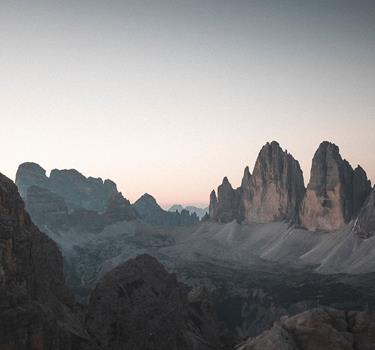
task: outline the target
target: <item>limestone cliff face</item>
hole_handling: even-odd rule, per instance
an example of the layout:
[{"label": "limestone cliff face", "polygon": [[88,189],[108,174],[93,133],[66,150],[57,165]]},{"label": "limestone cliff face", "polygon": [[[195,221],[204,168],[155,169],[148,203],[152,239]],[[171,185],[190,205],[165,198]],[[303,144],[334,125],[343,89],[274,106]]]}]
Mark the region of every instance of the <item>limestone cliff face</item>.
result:
[{"label": "limestone cliff face", "polygon": [[367,177],[362,168],[358,168],[354,171],[348,162],[342,159],[337,146],[328,142],[322,142],[314,156],[312,164],[310,181],[308,185],[305,197],[301,207],[300,218],[301,224],[308,229],[313,230],[324,230],[331,231],[340,229],[352,219],[362,205],[371,188]]},{"label": "limestone cliff face", "polygon": [[[298,218],[299,207],[304,195],[305,191],[302,171],[299,164],[287,151],[283,151],[277,142],[272,142],[266,144],[259,153],[248,188],[244,193],[243,202],[246,207],[244,214],[245,220],[249,222],[256,222],[265,223],[275,221],[287,220],[294,221]],[[249,182],[244,179],[243,182]]]},{"label": "limestone cliff face", "polygon": [[359,214],[358,218],[355,223],[354,227],[354,231],[360,238],[366,239],[375,235],[375,186],[371,193],[368,197]]},{"label": "limestone cliff face", "polygon": [[217,203],[213,192],[210,199],[210,218],[220,222],[228,222],[235,219],[240,222],[242,221],[264,223],[283,220],[296,221],[298,218],[299,207],[304,195],[305,191],[302,172],[298,162],[286,151],[283,151],[277,142],[272,142],[266,144],[259,153],[252,176],[247,166],[245,169],[241,185],[238,189],[233,189],[226,177],[224,179],[222,185],[219,185]]}]

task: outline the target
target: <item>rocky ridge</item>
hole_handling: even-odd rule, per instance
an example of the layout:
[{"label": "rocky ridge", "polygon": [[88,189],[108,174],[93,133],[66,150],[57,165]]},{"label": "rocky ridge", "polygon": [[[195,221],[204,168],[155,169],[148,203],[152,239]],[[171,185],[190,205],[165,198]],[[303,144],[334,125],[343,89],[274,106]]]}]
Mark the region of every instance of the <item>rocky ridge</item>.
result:
[{"label": "rocky ridge", "polygon": [[195,224],[199,222],[198,216],[194,213],[190,213],[186,210],[182,210],[181,213],[176,211],[172,212],[162,209],[156,201],[154,197],[147,193],[145,193],[133,204],[133,208],[134,208],[136,212],[143,221],[149,224],[161,227],[167,227],[186,226]]},{"label": "rocky ridge", "polygon": [[278,221],[286,221],[300,225],[309,230],[318,230],[333,231],[341,229],[357,216],[371,191],[371,184],[364,170],[359,166],[354,170],[348,162],[342,158],[336,145],[328,142],[322,142],[315,154],[312,163],[311,176],[307,189],[305,189],[302,171],[298,162],[287,151],[283,151],[277,142],[273,141],[262,148],[255,163],[253,175],[246,166],[240,188],[233,189],[226,176],[216,192],[212,191],[210,195],[209,218],[214,221],[226,223],[235,220],[248,223],[268,223]]}]

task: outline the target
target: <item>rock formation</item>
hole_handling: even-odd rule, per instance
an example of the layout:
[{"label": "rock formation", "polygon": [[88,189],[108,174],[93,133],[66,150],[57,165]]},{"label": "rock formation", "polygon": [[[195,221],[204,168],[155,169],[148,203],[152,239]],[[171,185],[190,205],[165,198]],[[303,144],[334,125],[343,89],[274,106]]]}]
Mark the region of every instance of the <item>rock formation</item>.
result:
[{"label": "rock formation", "polygon": [[145,192],[133,205],[133,209],[134,208],[141,219],[145,222],[152,225],[163,227],[183,226],[195,224],[199,222],[199,218],[195,213],[189,214],[187,211],[179,213],[177,212],[170,212],[163,210],[152,196]]},{"label": "rock formation", "polygon": [[114,350],[121,349],[143,349],[186,350],[219,348],[219,342],[220,328],[215,320],[214,314],[209,304],[201,291],[193,291],[189,293],[187,287],[177,282],[175,275],[169,274],[155,258],[147,255],[143,255],[128,261],[109,272],[99,283],[91,295],[86,323],[87,329],[102,349]]},{"label": "rock formation", "polygon": [[106,204],[111,196],[117,193],[116,184],[110,180],[103,181],[101,178],[85,177],[75,169],[67,170],[61,170],[55,169],[50,172],[49,185],[51,190],[64,198],[69,209],[72,210],[79,208],[101,212],[103,212],[106,208]]},{"label": "rock formation", "polygon": [[283,317],[269,330],[237,347],[236,350],[313,350],[317,349],[322,350],[356,350],[354,349],[369,350],[375,348],[375,323],[368,313],[355,311],[347,312],[341,311],[331,308],[316,308],[291,317]]},{"label": "rock formation", "polygon": [[47,349],[82,349],[89,344],[89,338],[80,322],[79,312],[74,312],[75,304],[65,288],[63,270],[62,256],[55,243],[37,229],[24,209],[24,205],[15,185],[8,179],[0,173],[0,348],[19,350],[34,349],[38,350]]},{"label": "rock formation", "polygon": [[245,169],[241,185],[238,189],[234,190],[226,177],[221,185],[218,189],[217,205],[215,202],[215,197],[211,192],[210,205],[210,215],[211,219],[221,222],[228,222],[232,220],[263,223],[286,220],[291,221],[297,221],[298,217],[299,207],[304,195],[305,191],[302,172],[298,162],[286,151],[282,150],[278,143],[274,141],[265,145],[259,153],[252,176],[247,166]]},{"label": "rock formation", "polygon": [[360,238],[366,239],[375,235],[375,186],[371,193],[368,197],[362,209],[359,214],[358,218],[355,223],[354,227],[354,231]]},{"label": "rock formation", "polygon": [[37,186],[43,188],[49,188],[48,179],[46,175],[46,171],[39,165],[35,163],[30,162],[26,162],[21,164],[18,168],[16,175],[16,179],[15,181],[17,185],[20,194],[22,198],[26,198],[27,189],[32,186]]},{"label": "rock formation", "polygon": [[66,170],[61,170],[55,169],[51,171],[50,177],[46,177],[46,171],[36,163],[24,163],[19,166],[16,176],[16,183],[19,189],[22,198],[26,199],[27,189],[32,186],[37,186],[51,191],[64,199],[69,211],[77,209],[82,209],[91,210],[99,212],[104,212],[108,201],[112,195],[117,194],[116,184],[110,180],[103,181],[101,178],[86,177],[74,169]]},{"label": "rock formation", "polygon": [[304,195],[305,190],[302,171],[299,164],[287,151],[283,151],[277,142],[274,141],[265,145],[260,152],[258,157],[251,177],[250,188],[250,198],[245,198],[248,202],[247,209],[244,214],[245,220],[249,222],[259,222],[264,223],[268,222],[285,220],[294,221],[298,218],[299,207]]},{"label": "rock formation", "polygon": [[367,196],[371,190],[371,186],[363,169],[359,167],[354,171],[348,162],[342,159],[337,146],[328,142],[322,142],[314,156],[312,163],[310,182],[307,187],[306,195],[302,204],[300,218],[301,224],[308,229],[313,230],[324,230],[331,231],[340,229],[352,219],[362,205]]},{"label": "rock formation", "polygon": [[218,195],[216,203],[215,201],[216,195],[214,191],[211,193],[212,197],[212,203],[210,203],[210,208],[212,207],[210,214],[212,218],[219,222],[226,223],[236,220],[240,222],[242,219],[240,216],[240,207],[241,189],[233,189],[227,177],[224,177],[222,184],[218,188]]}]

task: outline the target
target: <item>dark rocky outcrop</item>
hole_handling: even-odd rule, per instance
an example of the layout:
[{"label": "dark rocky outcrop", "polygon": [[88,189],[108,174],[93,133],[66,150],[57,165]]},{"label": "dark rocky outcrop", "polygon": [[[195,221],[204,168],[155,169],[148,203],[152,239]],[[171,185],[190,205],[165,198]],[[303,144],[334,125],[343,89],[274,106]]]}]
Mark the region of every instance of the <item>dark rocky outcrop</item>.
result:
[{"label": "dark rocky outcrop", "polygon": [[362,209],[359,214],[358,218],[355,223],[354,227],[354,231],[360,238],[366,239],[375,235],[375,186],[371,193],[368,197]]},{"label": "dark rocky outcrop", "polygon": [[259,154],[254,169],[252,176],[247,166],[245,169],[241,185],[238,189],[234,190],[226,177],[221,185],[218,189],[218,194],[217,203],[215,203],[215,197],[211,192],[210,205],[210,215],[211,219],[221,222],[228,222],[232,220],[263,223],[286,220],[294,222],[298,220],[298,215],[300,204],[303,198],[305,191],[302,172],[298,162],[287,151],[283,151],[277,142],[266,143]]},{"label": "dark rocky outcrop", "polygon": [[109,349],[113,350],[122,349],[147,349],[184,350],[220,348],[219,344],[220,330],[209,302],[201,290],[194,290],[190,292],[186,286],[177,282],[175,275],[167,273],[161,264],[153,257],[147,255],[143,255],[128,261],[109,272],[99,283],[91,295],[86,323],[87,329],[102,349]]},{"label": "dark rocky outcrop", "polygon": [[195,224],[199,222],[198,216],[194,213],[190,214],[190,213],[186,211],[180,212],[169,212],[164,210],[159,206],[154,197],[145,192],[133,205],[133,207],[140,218],[145,222],[152,225],[163,227],[184,226],[191,225]]},{"label": "dark rocky outcrop", "polygon": [[89,346],[89,339],[80,321],[80,313],[76,307],[70,295],[65,288],[64,281],[62,256],[55,243],[37,229],[24,209],[24,204],[14,184],[4,176],[0,174],[0,349],[9,349],[20,350],[33,349],[37,350],[48,349],[83,349]]},{"label": "dark rocky outcrop", "polygon": [[236,350],[313,350],[317,349],[322,350],[356,350],[354,349],[369,350],[375,348],[375,322],[367,312],[361,312],[353,311],[349,312],[341,311],[331,308],[316,308],[296,315],[291,317],[283,317],[269,330],[237,347]]},{"label": "dark rocky outcrop", "polygon": [[322,142],[314,156],[312,164],[310,181],[307,187],[306,195],[302,204],[300,217],[302,225],[311,230],[338,230],[353,219],[372,188],[363,169],[359,167],[354,171],[349,163],[341,158],[338,147],[334,144],[327,142]]}]

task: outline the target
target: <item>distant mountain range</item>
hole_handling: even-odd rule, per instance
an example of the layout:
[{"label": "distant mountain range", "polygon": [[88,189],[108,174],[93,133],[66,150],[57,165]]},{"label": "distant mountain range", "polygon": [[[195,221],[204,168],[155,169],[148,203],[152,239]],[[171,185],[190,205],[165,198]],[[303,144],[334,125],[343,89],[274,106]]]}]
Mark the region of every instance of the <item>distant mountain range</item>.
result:
[{"label": "distant mountain range", "polygon": [[[252,172],[246,166],[240,187],[234,189],[227,178],[210,196],[209,216],[200,223],[197,211],[202,215],[206,209],[176,205],[166,211],[161,208],[154,197],[146,193],[133,204],[123,197],[112,181],[86,177],[75,170],[54,170],[48,178],[44,169],[34,163],[21,164],[17,173],[16,181],[22,200],[10,180],[0,175],[0,294],[3,298],[5,311],[0,317],[0,343],[17,350],[25,349],[24,344],[42,344],[51,349],[83,350],[92,349],[117,350],[129,347],[133,349],[233,349],[236,342],[241,350],[260,349],[374,349],[375,261],[375,191],[361,166],[352,168],[333,143],[323,141],[313,157],[311,175],[306,189],[298,161],[275,141],[263,145]],[[79,301],[88,302],[88,308],[77,308],[65,290],[64,275],[68,287]],[[226,335],[217,321],[215,314],[219,316],[230,336],[224,339],[220,335]],[[155,256],[167,270],[153,258],[144,254]],[[41,233],[32,221],[50,238]],[[185,284],[177,283],[176,277]]]},{"label": "distant mountain range", "polygon": [[186,210],[191,213],[195,213],[201,220],[208,212],[208,207],[204,208],[201,208],[193,206],[189,206],[183,207],[182,205],[177,204],[173,205],[167,210],[171,212],[176,212],[176,211],[180,213],[184,210]]}]

